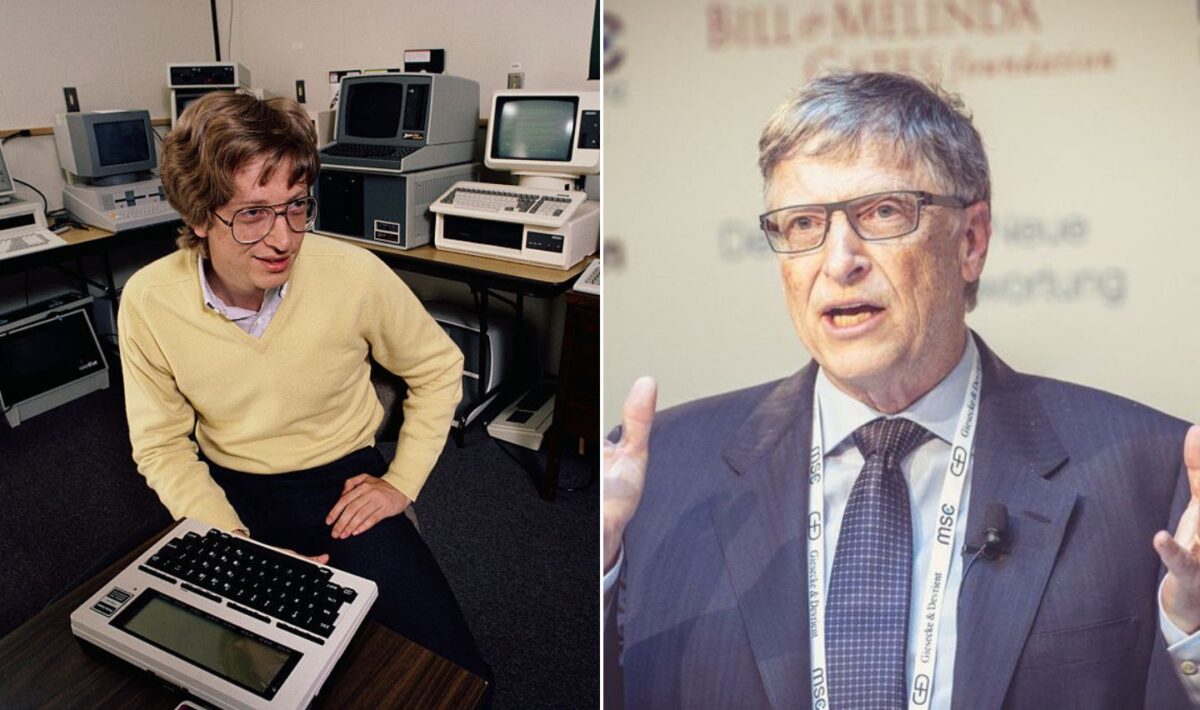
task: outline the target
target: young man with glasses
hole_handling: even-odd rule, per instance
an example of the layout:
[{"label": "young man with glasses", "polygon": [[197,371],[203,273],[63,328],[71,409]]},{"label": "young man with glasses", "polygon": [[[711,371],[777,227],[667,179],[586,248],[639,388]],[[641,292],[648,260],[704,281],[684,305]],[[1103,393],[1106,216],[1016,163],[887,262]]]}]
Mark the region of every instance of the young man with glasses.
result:
[{"label": "young man with glasses", "polygon": [[1106,393],[1012,371],[967,326],[991,240],[990,176],[981,138],[959,101],[908,76],[849,72],[822,77],[802,89],[767,121],[758,145],[766,208],[759,221],[778,261],[793,325],[814,361],[789,378],[690,403],[655,415],[653,380],[637,380],[625,404],[621,437],[602,452],[606,692],[611,705],[634,707],[917,708],[1179,708],[1200,697],[1200,428]]},{"label": "young man with glasses", "polygon": [[[191,104],[163,144],[162,179],[167,197],[183,219],[178,251],[139,270],[124,288],[118,326],[127,411],[134,457],[140,470],[175,519],[187,516],[288,549],[378,582],[380,596],[370,613],[377,621],[487,679],[491,677],[441,570],[403,511],[416,497],[439,456],[461,391],[462,355],[402,281],[369,251],[306,232],[315,224],[316,202],[308,193],[320,170],[314,130],[306,112],[292,99],[261,100],[244,93],[212,93]],[[408,388],[396,454],[390,466],[374,447],[374,435],[384,415],[369,378],[372,359],[404,379]]]}]

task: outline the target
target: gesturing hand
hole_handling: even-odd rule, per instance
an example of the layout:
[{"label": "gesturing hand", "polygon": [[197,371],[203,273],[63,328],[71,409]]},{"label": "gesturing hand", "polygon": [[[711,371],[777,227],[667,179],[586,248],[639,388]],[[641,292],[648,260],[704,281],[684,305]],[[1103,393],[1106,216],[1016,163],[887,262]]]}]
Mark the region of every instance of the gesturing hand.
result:
[{"label": "gesturing hand", "polygon": [[624,404],[622,415],[622,432],[620,441],[615,444],[606,440],[602,446],[603,503],[602,508],[604,547],[604,571],[610,570],[615,563],[624,530],[636,511],[642,494],[648,455],[648,441],[654,417],[657,389],[654,380],[649,377],[642,377],[635,381]]},{"label": "gesturing hand", "polygon": [[1191,634],[1200,628],[1200,426],[1193,425],[1187,433],[1184,445],[1184,459],[1188,472],[1191,499],[1179,522],[1174,537],[1165,531],[1158,532],[1154,539],[1154,546],[1168,571],[1163,587],[1163,609],[1174,624],[1185,633]]},{"label": "gesturing hand", "polygon": [[333,539],[342,539],[365,532],[382,520],[401,513],[410,504],[410,500],[402,493],[389,483],[372,475],[363,473],[346,480],[341,496],[326,518],[326,524],[333,526],[332,535]]}]

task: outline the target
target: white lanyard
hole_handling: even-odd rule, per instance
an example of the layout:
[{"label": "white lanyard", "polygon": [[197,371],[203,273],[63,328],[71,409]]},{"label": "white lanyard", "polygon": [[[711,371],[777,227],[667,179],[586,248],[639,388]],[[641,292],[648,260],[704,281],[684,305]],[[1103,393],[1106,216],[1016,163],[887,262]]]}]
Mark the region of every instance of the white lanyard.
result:
[{"label": "white lanyard", "polygon": [[[971,462],[981,386],[981,372],[978,354],[974,354],[969,387],[965,395],[954,436],[938,509],[937,526],[932,536],[931,562],[919,608],[919,627],[918,646],[909,695],[909,710],[919,710],[928,707],[931,698],[938,643],[938,631],[959,517],[959,508],[966,474]],[[825,618],[824,459],[823,430],[819,395],[814,391],[812,444],[810,453],[807,575],[811,665],[811,699],[813,709],[828,709],[836,698],[829,698],[826,664]]]}]

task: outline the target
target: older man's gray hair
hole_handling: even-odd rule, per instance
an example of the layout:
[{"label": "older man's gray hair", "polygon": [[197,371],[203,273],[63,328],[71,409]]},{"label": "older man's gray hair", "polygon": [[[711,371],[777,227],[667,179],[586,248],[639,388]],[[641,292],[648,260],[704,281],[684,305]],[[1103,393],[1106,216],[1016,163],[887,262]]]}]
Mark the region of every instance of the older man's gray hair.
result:
[{"label": "older man's gray hair", "polygon": [[[889,73],[839,73],[818,78],[802,88],[772,114],[766,123],[759,141],[759,166],[764,182],[764,191],[768,191],[773,174],[779,163],[800,156],[816,158],[853,158],[865,145],[875,145],[892,154],[898,167],[922,166],[943,192],[969,202],[990,201],[990,172],[982,140],[960,98],[909,76]],[[978,282],[967,286],[969,308],[974,305]]]}]

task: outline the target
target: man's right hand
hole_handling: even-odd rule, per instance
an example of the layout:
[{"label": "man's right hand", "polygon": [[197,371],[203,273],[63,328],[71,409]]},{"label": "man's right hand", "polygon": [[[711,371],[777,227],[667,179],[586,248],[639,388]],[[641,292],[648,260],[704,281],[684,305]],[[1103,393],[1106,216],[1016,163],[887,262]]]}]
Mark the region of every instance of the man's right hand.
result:
[{"label": "man's right hand", "polygon": [[602,447],[602,462],[603,492],[602,511],[604,558],[604,573],[610,571],[615,563],[625,528],[636,512],[643,491],[648,454],[648,442],[656,405],[657,385],[651,377],[643,376],[634,382],[623,406],[621,439],[615,443],[604,441]]}]

